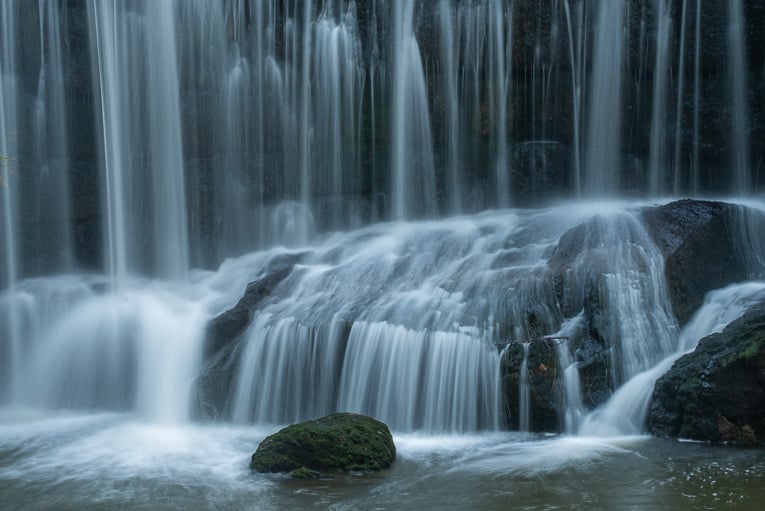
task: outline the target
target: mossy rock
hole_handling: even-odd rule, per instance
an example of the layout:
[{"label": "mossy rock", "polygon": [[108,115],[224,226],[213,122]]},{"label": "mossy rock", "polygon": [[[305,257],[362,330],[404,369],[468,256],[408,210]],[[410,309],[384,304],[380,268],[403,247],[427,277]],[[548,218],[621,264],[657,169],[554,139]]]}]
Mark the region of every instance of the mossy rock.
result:
[{"label": "mossy rock", "polygon": [[658,436],[687,438],[712,442],[745,445],[765,445],[765,302],[758,304],[719,333],[713,334],[701,340],[695,351],[678,359],[669,371],[657,381],[650,410],[649,427],[651,433]]},{"label": "mossy rock", "polygon": [[264,439],[252,456],[250,467],[259,472],[269,473],[276,472],[288,472],[296,478],[317,477],[327,474],[357,471],[374,471],[389,467],[395,459],[396,451],[390,430],[384,423],[363,415],[348,413],[337,413],[319,419],[291,425]]}]

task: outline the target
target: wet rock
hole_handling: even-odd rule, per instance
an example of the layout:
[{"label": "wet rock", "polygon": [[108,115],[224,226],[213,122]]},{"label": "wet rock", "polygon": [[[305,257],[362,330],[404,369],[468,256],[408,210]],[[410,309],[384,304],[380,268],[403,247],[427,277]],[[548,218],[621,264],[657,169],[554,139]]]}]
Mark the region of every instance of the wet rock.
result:
[{"label": "wet rock", "polygon": [[251,458],[250,467],[259,472],[288,472],[292,476],[298,478],[312,478],[327,474],[357,471],[375,471],[389,467],[395,459],[396,451],[389,428],[383,423],[366,416],[349,413],[337,413],[322,418],[289,426],[263,440]]},{"label": "wet rock", "polygon": [[618,330],[611,320],[608,309],[607,275],[613,271],[609,253],[598,248],[613,243],[613,234],[609,232],[609,222],[604,218],[597,217],[564,233],[550,259],[548,265],[558,304],[564,317],[573,317],[583,312],[582,332],[569,340],[569,348],[578,365],[581,382],[582,400],[587,407],[594,408],[605,402],[613,391],[613,382],[617,380],[611,354],[619,335]]},{"label": "wet rock", "polygon": [[580,391],[583,404],[589,409],[595,409],[609,399],[613,392],[612,385],[613,378],[611,364],[612,360],[610,350],[604,347],[604,342],[587,336],[572,341],[571,346],[578,369],[580,381]]},{"label": "wet rock", "polygon": [[673,311],[679,323],[685,325],[702,303],[707,292],[757,276],[761,269],[752,264],[752,258],[748,251],[756,250],[757,240],[747,239],[748,224],[765,225],[765,215],[735,205],[719,202],[691,200],[680,200],[658,207],[643,209],[641,216],[646,228],[665,257],[665,273]]},{"label": "wet rock", "polygon": [[680,358],[656,384],[649,416],[649,428],[652,434],[659,436],[686,438],[717,443],[725,442],[743,445],[765,444],[765,301],[732,323],[723,332],[703,338],[695,351]]},{"label": "wet rock", "polygon": [[290,254],[275,259],[269,266],[269,270],[260,278],[248,284],[244,294],[235,306],[212,320],[207,329],[205,344],[203,365],[196,383],[197,415],[201,418],[225,418],[227,407],[226,401],[231,395],[233,380],[238,371],[238,367],[242,336],[250,324],[255,312],[262,307],[277,287],[292,273],[295,264],[302,255]]},{"label": "wet rock", "polygon": [[[560,400],[558,391],[560,387],[558,379],[562,376],[559,368],[554,341],[535,341],[530,343],[527,363],[529,394],[529,430],[535,432],[560,432],[560,423],[558,411]],[[507,424],[511,430],[520,430],[520,388],[524,349],[523,344],[513,342],[503,353],[501,360],[501,369]]]},{"label": "wet rock", "polygon": [[248,284],[244,294],[234,307],[226,311],[214,319],[208,327],[205,349],[208,356],[217,352],[236,339],[244,332],[251,322],[254,313],[266,298],[270,296],[272,292],[292,271],[295,263],[279,265],[276,269],[267,273],[262,277]]}]

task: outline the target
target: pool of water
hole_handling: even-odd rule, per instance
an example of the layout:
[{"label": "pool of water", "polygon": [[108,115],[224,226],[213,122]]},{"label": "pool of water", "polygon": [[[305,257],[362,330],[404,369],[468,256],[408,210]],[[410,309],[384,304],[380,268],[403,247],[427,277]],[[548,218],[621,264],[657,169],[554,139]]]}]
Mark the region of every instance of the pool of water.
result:
[{"label": "pool of water", "polygon": [[78,414],[4,410],[0,412],[0,508],[32,510],[203,510],[297,509],[458,510],[654,510],[765,509],[765,450],[742,449],[643,437],[595,438],[569,437],[526,437],[511,433],[435,436],[394,434],[399,458],[389,470],[370,475],[352,475],[309,481],[292,480],[282,476],[257,474],[248,469],[248,460],[260,441],[277,427],[247,427],[224,425],[161,425],[145,423],[127,414]]}]

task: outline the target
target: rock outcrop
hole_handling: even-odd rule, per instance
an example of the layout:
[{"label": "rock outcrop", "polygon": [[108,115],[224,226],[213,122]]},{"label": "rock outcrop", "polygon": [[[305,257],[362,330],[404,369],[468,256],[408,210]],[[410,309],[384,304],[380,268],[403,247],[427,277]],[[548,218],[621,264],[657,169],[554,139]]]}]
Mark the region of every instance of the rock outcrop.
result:
[{"label": "rock outcrop", "polygon": [[289,472],[293,478],[310,478],[329,474],[356,471],[368,472],[388,468],[395,459],[396,451],[390,431],[387,425],[369,417],[350,413],[337,413],[319,419],[291,425],[268,437],[261,442],[251,459],[250,467],[259,472]]},{"label": "rock outcrop", "polygon": [[266,273],[261,277],[247,285],[245,292],[236,305],[213,319],[208,326],[205,340],[203,365],[196,385],[197,397],[197,414],[203,418],[220,418],[226,416],[227,396],[232,395],[232,383],[238,369],[239,355],[242,337],[250,324],[256,311],[264,306],[269,298],[279,285],[292,273],[295,264],[301,256],[300,254],[288,254],[277,258],[268,265]]},{"label": "rock outcrop", "polygon": [[681,200],[657,207],[647,208],[641,211],[641,217],[649,233],[665,258],[665,273],[673,311],[681,326],[686,323],[700,306],[708,292],[738,282],[751,279],[763,270],[752,263],[754,252],[759,252],[761,240],[753,239],[749,227],[754,224],[765,225],[765,214],[736,205],[719,202],[691,200]]},{"label": "rock outcrop", "polygon": [[[556,384],[560,374],[554,341],[540,340],[529,343],[526,367],[529,396],[529,430],[533,432],[556,432],[560,430],[558,407],[560,400],[556,390],[561,387]],[[503,353],[501,360],[501,370],[507,416],[507,425],[512,430],[520,430],[520,395],[522,368],[524,356],[524,346],[519,343],[512,343]]]},{"label": "rock outcrop", "polygon": [[684,438],[721,443],[748,445],[765,444],[765,303],[761,303],[719,333],[702,339],[695,351],[678,359],[669,371],[657,381],[649,416],[649,428],[651,433],[658,436]]}]

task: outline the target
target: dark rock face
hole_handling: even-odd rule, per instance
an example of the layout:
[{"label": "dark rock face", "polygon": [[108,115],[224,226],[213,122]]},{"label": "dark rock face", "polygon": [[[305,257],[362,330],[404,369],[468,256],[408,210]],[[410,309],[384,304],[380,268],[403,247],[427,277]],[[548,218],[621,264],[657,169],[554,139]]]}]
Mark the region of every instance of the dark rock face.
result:
[{"label": "dark rock face", "polygon": [[286,262],[257,280],[250,282],[247,286],[244,294],[235,306],[214,319],[210,324],[207,331],[206,352],[208,356],[218,352],[240,336],[251,322],[253,313],[272,292],[292,271],[294,263]]},{"label": "dark rock face", "polygon": [[757,276],[761,272],[749,251],[757,251],[757,240],[748,239],[747,224],[765,222],[765,216],[739,206],[718,202],[682,200],[662,206],[642,210],[641,216],[646,228],[665,257],[665,273],[673,311],[681,326],[688,321],[702,303],[707,292]]},{"label": "dark rock face", "polygon": [[765,303],[762,303],[732,323],[722,332],[703,339],[695,351],[680,358],[666,374],[657,381],[649,417],[649,428],[652,434],[667,437],[681,437],[718,443],[725,442],[743,445],[765,444]]},{"label": "dark rock face", "polygon": [[[574,228],[563,234],[548,264],[558,304],[564,317],[572,317],[583,311],[583,332],[569,341],[569,348],[578,364],[583,402],[589,407],[594,408],[605,402],[612,393],[614,382],[619,379],[613,363],[614,343],[618,333],[607,312],[609,297],[607,291],[606,275],[612,271],[608,253],[597,248],[614,241],[608,239],[614,235],[608,231],[613,228],[605,218],[595,217],[590,221]],[[637,236],[633,225],[625,224],[625,236],[630,239]],[[635,269],[644,272],[642,268]]]},{"label": "dark rock face", "polygon": [[389,467],[395,459],[396,451],[389,428],[383,423],[369,417],[350,413],[337,413],[315,420],[292,425],[285,428],[263,440],[251,459],[250,467],[259,472],[289,472],[295,478],[308,478],[326,474],[356,471],[374,471]]},{"label": "dark rock face", "polygon": [[218,418],[226,415],[226,396],[230,396],[234,378],[237,373],[242,336],[251,322],[255,312],[262,307],[274,291],[293,271],[295,263],[300,259],[301,254],[291,254],[277,259],[271,263],[270,268],[264,276],[248,284],[243,296],[235,306],[212,320],[207,330],[205,345],[203,366],[197,382],[197,413],[204,418]]},{"label": "dark rock face", "polygon": [[[527,364],[529,393],[530,397],[529,410],[529,429],[534,432],[556,432],[560,430],[558,407],[559,400],[557,382],[562,375],[559,369],[556,351],[553,341],[535,341],[530,343]],[[507,423],[510,429],[519,430],[521,372],[524,356],[523,344],[515,343],[508,346],[501,359],[501,370]]]}]

